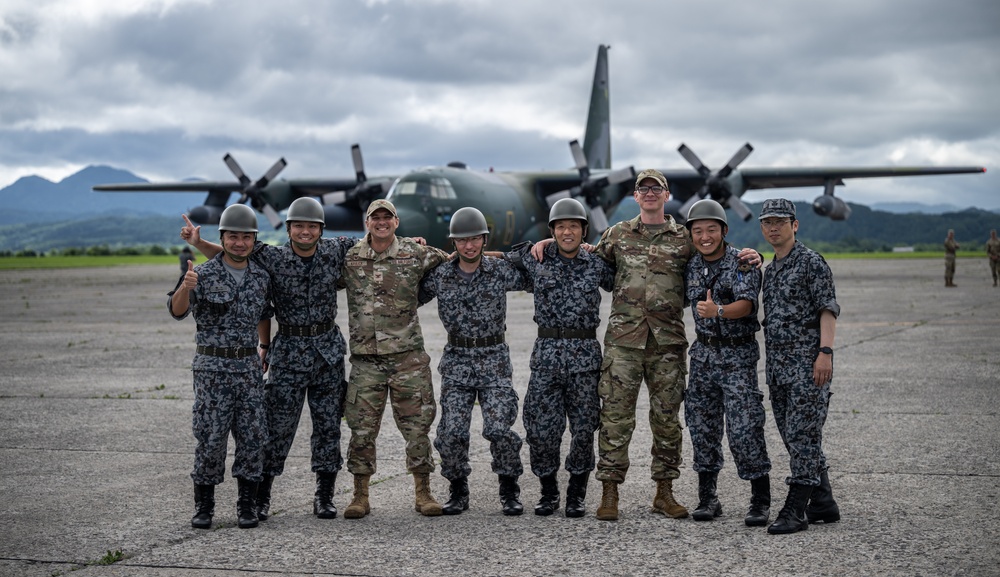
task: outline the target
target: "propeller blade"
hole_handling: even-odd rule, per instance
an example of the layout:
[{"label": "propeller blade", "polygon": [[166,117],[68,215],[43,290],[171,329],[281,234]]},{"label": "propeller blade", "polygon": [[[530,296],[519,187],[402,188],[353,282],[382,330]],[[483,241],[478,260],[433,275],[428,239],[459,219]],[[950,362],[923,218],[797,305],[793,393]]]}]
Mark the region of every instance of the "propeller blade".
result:
[{"label": "propeller blade", "polygon": [[707,188],[703,187],[698,193],[694,194],[686,200],[680,209],[680,215],[682,219],[686,220],[687,215],[693,205],[707,196]]},{"label": "propeller blade", "polygon": [[353,144],[351,147],[351,153],[353,165],[356,173],[356,179],[359,184],[364,183],[367,179],[364,168],[363,159],[359,144]]},{"label": "propeller blade", "polygon": [[604,208],[599,205],[590,207],[590,225],[596,230],[598,234],[601,234],[610,227]]},{"label": "propeller blade", "polygon": [[572,193],[571,189],[568,189],[551,194],[545,197],[546,202],[549,208],[551,208],[553,204],[559,200],[572,197]]},{"label": "propeller blade", "polygon": [[278,175],[287,165],[286,161],[282,156],[255,184],[256,189],[262,189]]},{"label": "propeller blade", "polygon": [[614,185],[633,180],[635,179],[637,174],[633,166],[628,166],[628,167],[610,172],[606,176],[608,183]]},{"label": "propeller blade", "polygon": [[263,204],[260,210],[265,215],[272,226],[276,229],[280,228],[283,224],[283,220],[281,218],[272,206],[268,204]]},{"label": "propeller blade", "polygon": [[329,205],[340,204],[346,201],[347,195],[346,191],[335,191],[337,192],[332,192],[322,195],[322,203],[325,205]]},{"label": "propeller blade", "polygon": [[717,176],[723,178],[728,177],[736,167],[746,159],[749,154],[753,151],[753,147],[747,141],[740,150],[738,150],[726,165],[718,171]]},{"label": "propeller blade", "polygon": [[234,158],[228,153],[223,158],[226,165],[237,178],[242,186],[245,188],[251,184],[251,182]]},{"label": "propeller blade", "polygon": [[578,141],[575,139],[569,142],[572,155],[575,163],[575,167],[580,174],[581,180],[586,181],[590,175],[590,169],[585,155]]},{"label": "propeller blade", "polygon": [[709,168],[703,164],[701,160],[697,156],[687,145],[682,143],[677,150],[681,155],[686,160],[692,165],[701,176],[707,178],[711,172]]},{"label": "propeller blade", "polygon": [[748,207],[735,195],[731,195],[727,200],[726,205],[730,208],[744,221],[748,221],[752,218],[752,213]]}]

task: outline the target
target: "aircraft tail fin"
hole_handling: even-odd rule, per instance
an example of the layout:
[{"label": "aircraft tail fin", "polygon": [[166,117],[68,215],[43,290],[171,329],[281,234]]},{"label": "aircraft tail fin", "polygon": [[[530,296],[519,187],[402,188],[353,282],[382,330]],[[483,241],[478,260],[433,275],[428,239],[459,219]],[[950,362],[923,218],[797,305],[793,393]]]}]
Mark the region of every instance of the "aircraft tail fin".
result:
[{"label": "aircraft tail fin", "polygon": [[610,115],[607,50],[611,47],[604,45],[599,45],[596,65],[583,149],[590,169],[611,169]]}]

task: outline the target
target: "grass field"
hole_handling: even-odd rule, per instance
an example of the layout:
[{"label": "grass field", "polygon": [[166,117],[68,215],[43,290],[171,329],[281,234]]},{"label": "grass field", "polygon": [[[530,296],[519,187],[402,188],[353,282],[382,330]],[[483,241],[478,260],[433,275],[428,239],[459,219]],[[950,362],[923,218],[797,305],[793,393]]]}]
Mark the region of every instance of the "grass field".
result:
[{"label": "grass field", "polygon": [[[161,264],[179,267],[178,255],[140,255],[138,256],[52,256],[30,257],[8,257],[0,258],[0,270],[21,269],[36,269],[45,268],[52,269]],[[827,259],[906,259],[943,258],[943,252],[922,252],[900,253],[879,252],[877,253],[830,253],[822,255]],[[985,253],[981,251],[959,251],[958,258],[985,258]],[[774,254],[764,252],[764,262],[770,261]],[[197,263],[203,262],[204,258],[199,256]]]}]

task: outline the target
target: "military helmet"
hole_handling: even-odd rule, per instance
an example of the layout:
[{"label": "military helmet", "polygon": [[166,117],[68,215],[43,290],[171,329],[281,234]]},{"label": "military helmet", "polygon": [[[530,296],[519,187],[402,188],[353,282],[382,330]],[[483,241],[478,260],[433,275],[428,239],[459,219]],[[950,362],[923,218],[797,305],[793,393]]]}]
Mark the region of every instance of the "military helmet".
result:
[{"label": "military helmet", "polygon": [[465,207],[459,209],[452,215],[449,228],[450,230],[449,238],[453,239],[458,238],[466,238],[481,235],[489,235],[489,230],[485,217],[478,209],[471,207]]},{"label": "military helmet", "polygon": [[548,222],[549,227],[553,226],[556,220],[570,219],[583,221],[584,228],[589,222],[587,212],[582,203],[575,199],[571,198],[565,198],[559,200],[553,204],[550,210]]},{"label": "military helmet", "polygon": [[685,224],[689,230],[693,222],[699,220],[711,219],[719,221],[724,226],[728,227],[727,217],[725,209],[717,201],[710,199],[703,199],[693,204],[688,213]]},{"label": "military helmet", "polygon": [[258,233],[258,222],[256,214],[254,210],[248,206],[241,204],[233,204],[226,208],[220,217],[219,226],[220,233],[223,231],[248,232]]},{"label": "military helmet", "polygon": [[325,225],[325,217],[323,207],[315,198],[309,197],[303,197],[295,200],[291,203],[287,211],[285,222],[295,221],[320,223],[321,225]]}]

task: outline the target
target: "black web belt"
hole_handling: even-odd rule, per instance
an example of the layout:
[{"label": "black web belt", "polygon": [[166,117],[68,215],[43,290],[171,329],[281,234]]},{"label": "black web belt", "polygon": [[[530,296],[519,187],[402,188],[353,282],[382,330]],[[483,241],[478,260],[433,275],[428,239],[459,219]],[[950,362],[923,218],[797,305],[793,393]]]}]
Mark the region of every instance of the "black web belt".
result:
[{"label": "black web belt", "polygon": [[538,338],[545,338],[574,339],[596,339],[596,328],[586,329],[554,328],[538,327]]},{"label": "black web belt", "polygon": [[283,336],[304,337],[311,337],[321,335],[333,329],[335,325],[335,321],[306,326],[286,325],[279,324],[277,333]]},{"label": "black web belt", "polygon": [[712,346],[735,346],[747,344],[755,341],[757,337],[753,334],[736,337],[714,337],[702,334],[698,334],[697,337],[698,342]]},{"label": "black web belt", "polygon": [[504,334],[490,335],[492,336],[474,338],[470,337],[465,337],[449,333],[448,336],[448,344],[459,347],[468,348],[475,348],[492,346],[504,343]]},{"label": "black web belt", "polygon": [[256,354],[257,350],[255,347],[224,347],[202,346],[198,345],[196,349],[196,353],[212,356],[233,359],[247,357]]}]

